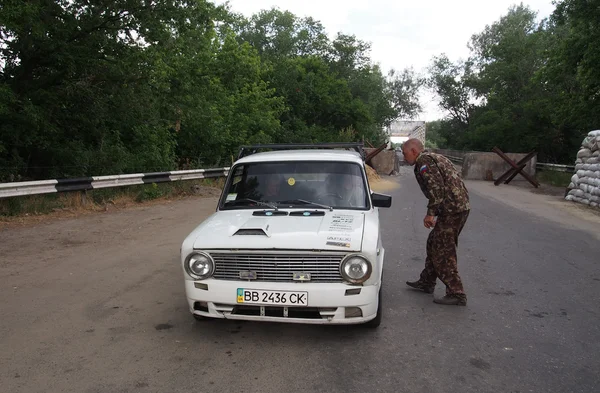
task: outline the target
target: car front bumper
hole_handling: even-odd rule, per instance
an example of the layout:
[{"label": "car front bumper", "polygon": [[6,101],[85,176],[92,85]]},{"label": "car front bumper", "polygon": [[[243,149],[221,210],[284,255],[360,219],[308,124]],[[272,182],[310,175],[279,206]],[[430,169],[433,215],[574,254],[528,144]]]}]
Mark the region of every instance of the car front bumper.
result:
[{"label": "car front bumper", "polygon": [[[201,281],[195,281],[185,280],[185,290],[190,312],[203,317],[242,320],[311,324],[358,324],[368,322],[377,316],[379,285],[361,286],[349,285],[341,283],[290,283],[233,281],[209,279]],[[238,288],[277,291],[307,292],[307,306],[266,305],[241,304],[237,302],[237,292]]]}]

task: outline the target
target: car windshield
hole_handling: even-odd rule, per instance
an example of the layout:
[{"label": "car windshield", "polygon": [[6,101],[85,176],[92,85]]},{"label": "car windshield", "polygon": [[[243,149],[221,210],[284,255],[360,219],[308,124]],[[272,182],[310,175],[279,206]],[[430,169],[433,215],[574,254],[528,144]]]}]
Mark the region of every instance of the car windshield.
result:
[{"label": "car windshield", "polygon": [[366,180],[361,166],[355,163],[347,162],[313,161],[295,161],[291,162],[267,162],[238,165],[232,168],[232,175],[226,186],[220,206],[221,209],[269,208],[267,204],[281,208],[325,208],[365,210],[369,208],[369,200]]}]

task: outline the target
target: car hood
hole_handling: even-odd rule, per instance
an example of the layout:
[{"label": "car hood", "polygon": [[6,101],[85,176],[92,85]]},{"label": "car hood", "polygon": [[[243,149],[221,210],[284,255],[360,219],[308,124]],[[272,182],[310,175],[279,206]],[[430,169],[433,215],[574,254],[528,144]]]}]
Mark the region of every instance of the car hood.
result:
[{"label": "car hood", "polygon": [[254,210],[234,210],[230,211],[220,211],[214,214],[205,221],[190,235],[194,237],[194,249],[285,249],[355,251],[361,251],[364,223],[364,213],[360,211],[320,211],[315,215],[313,210],[310,215],[259,216],[253,215]]}]

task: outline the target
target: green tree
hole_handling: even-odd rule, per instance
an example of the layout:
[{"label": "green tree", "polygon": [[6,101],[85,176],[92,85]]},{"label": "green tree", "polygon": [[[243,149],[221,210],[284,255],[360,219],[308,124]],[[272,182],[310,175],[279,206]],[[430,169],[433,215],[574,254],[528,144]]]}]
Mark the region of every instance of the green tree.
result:
[{"label": "green tree", "polygon": [[507,14],[481,32],[472,36],[469,46],[471,53],[468,61],[453,63],[444,55],[434,58],[430,72],[429,85],[440,96],[440,107],[448,111],[449,116],[441,122],[440,134],[444,136],[447,147],[488,151],[495,145],[506,151],[519,152],[538,151],[540,160],[555,162],[568,162],[580,140],[583,113],[574,108],[581,108],[581,93],[584,89],[570,68],[565,66],[565,40],[573,34],[571,30],[556,22],[538,21],[535,13],[521,4],[510,8]]},{"label": "green tree", "polygon": [[15,173],[25,178],[61,177],[173,168],[175,159],[174,140],[171,124],[176,114],[165,111],[165,90],[168,86],[155,71],[158,48],[184,31],[206,32],[212,29],[210,19],[215,7],[204,1],[187,2],[175,0],[150,2],[130,0],[96,3],[81,0],[67,1],[36,0],[28,2],[9,0],[3,2],[0,23],[0,59],[3,64],[0,75],[3,91],[10,91],[3,101],[6,109],[0,116],[0,138],[3,146],[0,165],[7,168],[0,177],[8,178]]},{"label": "green tree", "polygon": [[[321,24],[310,18],[299,18],[289,12],[272,9],[257,14],[246,20],[238,15],[236,26],[240,41],[250,43],[261,55],[264,62],[268,64],[271,71],[266,77],[269,85],[284,99],[286,110],[281,116],[282,132],[280,139],[286,141],[304,141],[335,140],[342,138],[368,139],[374,143],[380,143],[386,138],[383,129],[398,116],[413,115],[419,111],[418,94],[420,83],[411,70],[385,77],[378,66],[372,64],[370,57],[370,44],[359,40],[355,36],[338,33],[333,40],[329,40]],[[347,130],[342,137],[341,130]]]},{"label": "green tree", "polygon": [[5,0],[0,6],[0,181],[97,175],[229,164],[240,144],[296,141],[309,142],[367,139],[380,144],[386,137],[382,130],[396,117],[412,115],[420,110],[416,97],[420,81],[411,70],[384,76],[378,66],[372,64],[369,53],[370,45],[353,36],[340,33],[330,41],[321,23],[311,18],[300,18],[287,11],[265,10],[247,19],[204,0],[123,0],[92,2],[85,0]]}]

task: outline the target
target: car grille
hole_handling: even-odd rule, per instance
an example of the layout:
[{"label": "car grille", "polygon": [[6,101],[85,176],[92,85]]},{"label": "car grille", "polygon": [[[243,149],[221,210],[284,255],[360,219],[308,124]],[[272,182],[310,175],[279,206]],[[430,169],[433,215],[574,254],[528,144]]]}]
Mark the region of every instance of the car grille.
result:
[{"label": "car grille", "polygon": [[256,281],[294,282],[292,273],[310,273],[311,277],[310,282],[343,282],[339,269],[343,254],[325,254],[261,253],[210,253],[215,262],[215,269],[214,278],[230,280],[240,280],[240,271],[249,271],[256,272]]}]

